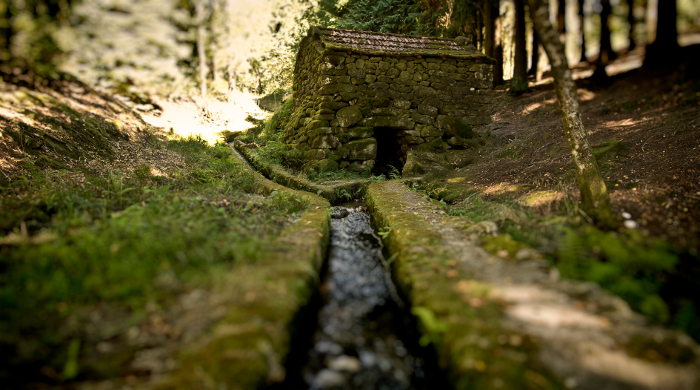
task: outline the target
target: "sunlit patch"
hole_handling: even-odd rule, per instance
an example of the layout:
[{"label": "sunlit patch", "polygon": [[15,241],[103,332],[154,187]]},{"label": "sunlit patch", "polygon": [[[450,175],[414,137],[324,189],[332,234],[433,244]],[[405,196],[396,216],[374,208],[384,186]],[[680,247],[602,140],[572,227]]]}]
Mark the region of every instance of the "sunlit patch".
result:
[{"label": "sunlit patch", "polygon": [[197,104],[190,102],[185,103],[179,102],[158,102],[163,109],[162,115],[158,117],[151,115],[142,114],[143,120],[153,126],[163,128],[166,132],[182,137],[194,136],[198,135],[212,145],[221,140],[221,132],[226,131],[233,132],[242,131],[255,126],[246,120],[249,115],[261,119],[270,115],[261,110],[253,100],[258,96],[239,92],[233,94],[230,102],[224,102],[212,100],[206,103],[206,113],[199,109]]},{"label": "sunlit patch", "polygon": [[522,114],[527,115],[528,115],[535,110],[541,107],[542,105],[542,103],[534,103],[527,106],[523,109]]},{"label": "sunlit patch", "polygon": [[521,198],[521,202],[526,205],[532,207],[536,207],[545,205],[563,199],[563,195],[561,192],[553,191],[536,191],[525,196]]}]

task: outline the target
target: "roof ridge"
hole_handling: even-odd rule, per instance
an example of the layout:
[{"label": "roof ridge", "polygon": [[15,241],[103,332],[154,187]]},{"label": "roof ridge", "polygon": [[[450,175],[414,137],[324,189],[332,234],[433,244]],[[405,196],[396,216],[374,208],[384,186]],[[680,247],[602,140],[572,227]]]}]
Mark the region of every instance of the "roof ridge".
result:
[{"label": "roof ridge", "polygon": [[320,30],[333,31],[339,31],[352,33],[356,33],[369,34],[383,36],[383,35],[388,36],[409,37],[434,40],[440,40],[451,41],[457,42],[457,38],[434,37],[428,36],[413,35],[409,34],[389,33],[377,32],[366,30],[359,30],[345,29],[335,28],[316,26],[311,26],[311,29],[316,28]]},{"label": "roof ridge", "polygon": [[456,58],[489,58],[473,46],[468,44],[468,40],[461,38],[456,39],[436,37],[426,37],[414,35],[352,30],[313,26],[309,30],[308,36],[319,41],[327,49],[352,52],[373,55],[403,56],[449,57]]}]

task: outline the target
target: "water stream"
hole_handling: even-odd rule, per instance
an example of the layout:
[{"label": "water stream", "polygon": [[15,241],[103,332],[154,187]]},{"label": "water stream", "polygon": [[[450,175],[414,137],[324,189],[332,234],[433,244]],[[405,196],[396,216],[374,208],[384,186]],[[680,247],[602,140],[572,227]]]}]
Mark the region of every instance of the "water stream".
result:
[{"label": "water stream", "polygon": [[381,242],[372,229],[369,215],[363,207],[354,208],[336,207],[332,214],[327,274],[320,290],[322,305],[318,313],[318,324],[301,373],[305,385],[310,389],[334,389],[393,390],[435,388],[436,381],[430,379],[434,363],[424,357],[425,352],[415,343],[416,337],[410,315],[406,315],[403,305],[394,288],[386,264],[383,260]]}]

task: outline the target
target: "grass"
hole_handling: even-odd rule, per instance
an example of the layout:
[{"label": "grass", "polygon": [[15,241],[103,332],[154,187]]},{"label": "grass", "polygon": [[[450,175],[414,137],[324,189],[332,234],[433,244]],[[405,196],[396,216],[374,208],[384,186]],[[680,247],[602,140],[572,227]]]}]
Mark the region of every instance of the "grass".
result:
[{"label": "grass", "polygon": [[[674,326],[683,330],[696,339],[700,339],[700,330],[696,324],[700,319],[700,314],[690,297],[679,296],[669,292],[675,280],[683,278],[680,267],[682,259],[689,255],[684,250],[672,246],[663,240],[647,237],[635,230],[626,229],[603,231],[589,224],[578,208],[578,204],[564,191],[564,199],[548,211],[525,206],[527,195],[522,199],[506,196],[485,200],[477,192],[461,186],[448,183],[434,183],[426,185],[414,184],[414,190],[419,190],[440,202],[449,215],[467,217],[475,223],[487,220],[496,221],[501,233],[496,237],[481,237],[481,246],[488,251],[512,259],[519,250],[525,248],[534,248],[560,270],[561,277],[595,282],[628,302],[632,309],[644,315],[655,323]],[[458,203],[448,207],[446,199]]]},{"label": "grass", "polygon": [[2,352],[0,378],[18,375],[10,368],[22,366],[49,366],[67,380],[79,374],[71,362],[77,358],[76,343],[86,339],[84,313],[99,305],[108,305],[128,314],[123,326],[138,321],[147,301],[166,305],[181,293],[211,285],[213,277],[241,264],[251,264],[275,249],[275,238],[293,214],[300,212],[306,206],[306,200],[275,192],[267,199],[251,194],[255,189],[254,178],[246,173],[224,145],[210,146],[199,137],[166,141],[164,146],[184,156],[188,170],[177,170],[165,176],[152,176],[148,166],[141,167],[129,178],[117,171],[104,175],[87,175],[84,182],[71,182],[66,171],[46,175],[35,169],[30,176],[0,191],[0,229],[8,234],[0,241],[0,345]]}]

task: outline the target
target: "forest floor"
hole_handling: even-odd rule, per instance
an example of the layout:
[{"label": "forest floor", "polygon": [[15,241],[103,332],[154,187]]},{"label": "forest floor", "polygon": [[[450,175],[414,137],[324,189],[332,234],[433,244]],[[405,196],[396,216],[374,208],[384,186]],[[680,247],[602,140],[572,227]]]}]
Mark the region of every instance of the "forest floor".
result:
[{"label": "forest floor", "polygon": [[627,300],[633,308],[657,322],[682,328],[697,340],[700,336],[698,294],[700,282],[700,79],[697,73],[698,61],[692,60],[667,70],[632,70],[601,81],[582,79],[577,82],[582,118],[610,194],[612,208],[620,224],[618,229],[597,229],[578,207],[579,197],[572,160],[562,127],[561,113],[551,82],[539,84],[522,96],[509,96],[505,85],[495,91],[491,137],[481,148],[455,152],[453,167],[435,172],[417,189],[442,202],[448,214],[469,216],[476,221],[493,220],[498,222],[502,235],[481,240],[483,247],[497,255],[515,260],[520,249],[533,248],[558,267],[564,277],[594,281]]},{"label": "forest floor", "polygon": [[302,200],[280,194],[265,197],[257,194],[254,177],[245,171],[226,144],[212,145],[199,136],[180,137],[146,124],[127,107],[71,78],[37,84],[31,74],[2,73],[6,82],[0,82],[0,305],[0,380],[6,388],[59,388],[110,385],[99,382],[110,377],[129,387],[175,368],[177,351],[209,330],[213,323],[225,315],[229,298],[221,294],[230,271],[246,267],[246,281],[256,283],[255,260],[270,258],[281,230],[293,222],[304,205]]},{"label": "forest floor", "polygon": [[[123,105],[71,79],[42,84],[0,69],[6,82],[0,84],[0,301],[0,379],[17,387],[31,380],[36,388],[118,377],[123,385],[140,384],[148,375],[168,372],[176,362],[168,358],[193,339],[203,334],[222,312],[225,302],[216,298],[218,274],[267,256],[281,230],[295,220],[303,206],[297,199],[256,196],[252,180],[230,156],[228,146],[214,144],[221,129],[237,130],[250,126],[242,121],[253,109],[241,103],[235,111],[228,105],[212,106],[208,115],[203,115],[192,105],[169,105],[160,117],[147,117],[149,125]],[[612,207],[622,227],[611,230],[597,230],[578,208],[575,178],[553,86],[544,82],[518,98],[507,95],[503,86],[495,91],[491,137],[481,148],[460,151],[470,162],[449,168],[413,187],[436,199],[449,215],[469,217],[473,221],[494,220],[502,234],[482,238],[481,246],[493,254],[518,261],[532,249],[558,266],[562,276],[596,281],[657,323],[683,329],[697,340],[700,335],[700,263],[697,250],[700,245],[700,82],[697,60],[666,71],[634,70],[611,77],[607,82],[578,80],[582,114],[611,195]]]}]

